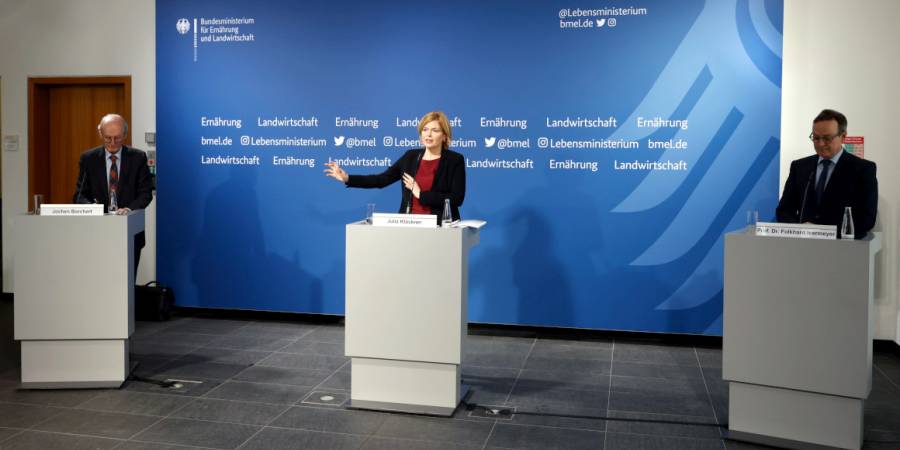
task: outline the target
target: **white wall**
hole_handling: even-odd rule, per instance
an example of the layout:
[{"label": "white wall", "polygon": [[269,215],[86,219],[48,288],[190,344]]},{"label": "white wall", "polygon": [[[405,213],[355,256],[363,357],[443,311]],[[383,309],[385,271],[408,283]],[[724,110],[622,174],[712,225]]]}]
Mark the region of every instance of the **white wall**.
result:
[{"label": "white wall", "polygon": [[[830,106],[848,115],[851,134],[866,137],[866,157],[878,163],[880,188],[879,219],[875,229],[884,232],[884,248],[879,257],[880,268],[876,278],[876,337],[900,342],[898,255],[898,227],[900,223],[899,148],[892,138],[900,131],[892,123],[900,117],[900,90],[894,82],[900,71],[900,2],[894,0],[871,0],[853,3],[840,0],[786,0],[785,13],[781,172],[783,185],[791,160],[813,153],[808,139],[811,120],[819,110]],[[155,129],[155,0],[0,0],[0,75],[2,94],[2,132],[20,135],[20,151],[2,153],[3,247],[8,249],[15,234],[11,218],[27,209],[27,76],[132,75],[134,143],[140,147],[142,132]],[[12,292],[11,257],[8,250],[3,254],[4,292]],[[155,248],[150,241],[142,257],[155,260]]]},{"label": "white wall", "polygon": [[[143,133],[156,128],[155,90],[155,0],[0,0],[0,78],[2,93],[2,131],[4,135],[18,135],[20,144],[17,152],[2,151],[3,243],[3,292],[13,292],[11,242],[16,237],[12,218],[28,209],[28,127],[27,78],[33,76],[128,75],[132,76],[132,142],[137,148],[148,149],[143,145]],[[148,243],[142,254],[142,275],[146,273],[145,269],[155,265],[155,247]]]},{"label": "white wall", "polygon": [[[900,221],[900,143],[895,138],[900,132],[896,122],[900,119],[900,89],[897,82],[900,65],[900,2],[893,0],[871,0],[856,2],[841,0],[787,0],[785,6],[781,170],[781,187],[786,179],[791,161],[814,153],[808,138],[812,120],[821,109],[834,108],[848,116],[848,134],[865,136],[865,157],[878,165],[879,197],[879,214],[875,229],[883,233],[884,247],[877,259],[878,267],[875,280],[875,316],[876,338],[900,342],[900,279],[898,275],[898,225]],[[826,263],[841,264],[840,260]]]}]

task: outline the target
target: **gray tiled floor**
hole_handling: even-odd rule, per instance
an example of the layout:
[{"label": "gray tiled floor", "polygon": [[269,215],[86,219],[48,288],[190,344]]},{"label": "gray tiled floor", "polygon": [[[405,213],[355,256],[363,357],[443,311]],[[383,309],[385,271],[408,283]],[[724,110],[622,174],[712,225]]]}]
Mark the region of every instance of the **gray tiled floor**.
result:
[{"label": "gray tiled floor", "polygon": [[[720,432],[727,421],[728,387],[721,379],[721,350],[620,340],[586,341],[517,337],[468,336],[462,378],[473,388],[469,402],[514,409],[514,417],[485,417],[462,408],[448,419],[345,409],[350,379],[349,363],[343,355],[343,328],[337,325],[186,317],[163,323],[139,323],[133,341],[133,358],[141,363],[136,374],[147,379],[181,379],[181,388],[170,389],[145,381],[130,381],[120,390],[44,391],[18,391],[15,364],[0,367],[0,449],[189,449],[206,448],[229,449],[360,449],[755,449],[759,447],[722,440]],[[900,358],[892,354],[876,354],[872,393],[866,407],[866,449],[900,448]],[[331,405],[318,399],[327,392],[337,399]]]}]

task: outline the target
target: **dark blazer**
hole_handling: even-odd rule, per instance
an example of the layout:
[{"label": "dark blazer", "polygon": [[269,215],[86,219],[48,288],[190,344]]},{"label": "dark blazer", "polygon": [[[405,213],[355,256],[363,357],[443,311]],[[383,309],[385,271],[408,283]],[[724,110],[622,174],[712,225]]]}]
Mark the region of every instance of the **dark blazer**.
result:
[{"label": "dark blazer", "polygon": [[[459,208],[464,201],[466,184],[465,169],[465,158],[460,154],[451,150],[443,150],[431,189],[420,193],[419,202],[423,205],[430,207],[432,214],[437,214],[439,221],[443,211],[444,199],[450,199],[453,220],[460,219]],[[425,152],[424,148],[409,150],[383,173],[375,175],[350,175],[346,187],[363,188],[382,188],[402,179],[403,173],[408,173],[414,177],[418,169],[419,163]],[[401,201],[399,212],[406,212],[407,206],[411,206],[411,192],[401,184]]]},{"label": "dark blazer", "polygon": [[776,210],[776,217],[779,222],[798,223],[806,222],[840,226],[842,222],[844,207],[851,206],[855,233],[857,239],[864,237],[873,227],[876,221],[878,192],[875,163],[860,158],[844,151],[833,170],[820,202],[816,202],[815,183],[815,174],[818,163],[818,156],[814,155],[793,161],[790,170],[781,199]]},{"label": "dark blazer", "polygon": [[[118,153],[120,157],[120,168],[117,201],[119,207],[125,207],[135,210],[146,208],[152,200],[152,181],[148,166],[146,152],[129,148],[123,145]],[[79,173],[73,198],[75,203],[103,203],[107,210],[109,205],[109,198],[105,154],[105,150],[102,146],[84,152],[81,156],[79,162]]]}]

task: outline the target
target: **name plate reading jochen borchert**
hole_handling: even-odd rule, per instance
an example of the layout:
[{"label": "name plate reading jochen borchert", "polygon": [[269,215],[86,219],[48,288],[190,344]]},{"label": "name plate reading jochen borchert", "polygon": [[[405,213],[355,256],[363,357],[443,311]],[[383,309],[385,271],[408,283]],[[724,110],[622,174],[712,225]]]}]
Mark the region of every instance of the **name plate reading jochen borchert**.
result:
[{"label": "name plate reading jochen borchert", "polygon": [[376,213],[372,215],[372,225],[377,226],[404,227],[433,228],[437,228],[437,217],[434,215],[410,214],[400,214]]},{"label": "name plate reading jochen borchert", "polygon": [[44,204],[40,206],[40,216],[104,216],[104,204]]},{"label": "name plate reading jochen borchert", "polygon": [[755,234],[758,236],[770,236],[813,239],[828,239],[832,240],[837,239],[837,230],[835,226],[831,225],[804,224],[774,223],[758,222],[755,227]]}]

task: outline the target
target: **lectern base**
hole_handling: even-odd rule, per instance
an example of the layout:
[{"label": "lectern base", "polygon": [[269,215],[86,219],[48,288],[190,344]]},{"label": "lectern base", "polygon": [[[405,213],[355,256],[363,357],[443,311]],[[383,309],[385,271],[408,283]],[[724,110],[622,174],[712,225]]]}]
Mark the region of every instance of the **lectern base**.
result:
[{"label": "lectern base", "polygon": [[44,340],[36,341],[22,340],[21,345],[21,388],[30,389],[118,388],[122,385],[130,372],[129,355],[129,341],[125,339],[113,339],[111,340]]},{"label": "lectern base", "polygon": [[353,357],[351,361],[351,408],[401,412],[445,416],[452,416],[457,406],[467,393],[469,388],[460,383],[460,365],[452,364]]},{"label": "lectern base", "polygon": [[863,433],[863,399],[837,396],[736,382],[729,383],[729,425],[728,438],[736,440],[793,449],[858,449],[862,447]]}]

